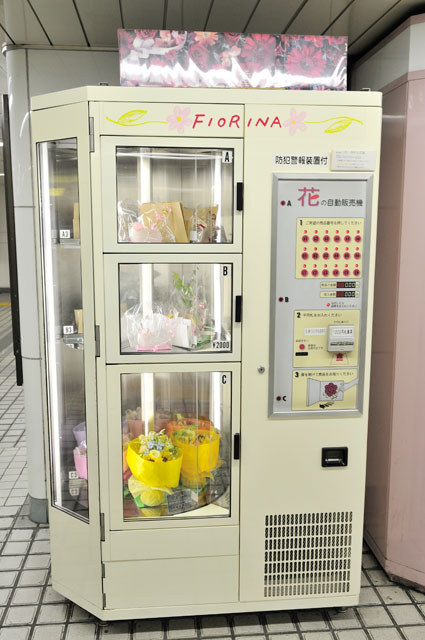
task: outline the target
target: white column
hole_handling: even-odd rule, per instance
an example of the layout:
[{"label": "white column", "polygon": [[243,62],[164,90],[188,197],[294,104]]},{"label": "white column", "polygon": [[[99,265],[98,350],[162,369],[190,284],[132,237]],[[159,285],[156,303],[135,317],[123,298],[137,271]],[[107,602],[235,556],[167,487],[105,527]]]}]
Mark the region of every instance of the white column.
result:
[{"label": "white column", "polygon": [[12,50],[7,53],[7,69],[10,115],[12,167],[15,215],[18,278],[21,331],[21,341],[24,387],[25,418],[28,456],[28,479],[30,499],[30,517],[37,522],[47,522],[47,509],[43,431],[41,363],[36,266],[35,209],[33,199],[30,118],[30,99],[28,87],[28,59],[27,52],[23,50]]}]

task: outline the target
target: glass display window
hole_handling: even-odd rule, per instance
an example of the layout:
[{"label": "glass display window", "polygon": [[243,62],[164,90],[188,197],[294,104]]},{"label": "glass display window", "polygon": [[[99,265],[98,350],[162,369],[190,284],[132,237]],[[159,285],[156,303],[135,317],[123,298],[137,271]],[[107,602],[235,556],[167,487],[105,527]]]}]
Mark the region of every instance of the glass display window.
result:
[{"label": "glass display window", "polygon": [[37,146],[39,178],[39,190],[44,288],[45,333],[52,486],[52,505],[84,519],[88,520],[88,492],[85,379],[84,366],[84,324],[82,294],[77,145],[77,138],[41,142]]},{"label": "glass display window", "polygon": [[123,511],[124,520],[139,518],[188,517],[206,516],[225,517],[230,515],[231,404],[231,372],[227,371],[189,372],[125,374],[121,375],[121,400]]},{"label": "glass display window", "polygon": [[208,246],[214,252],[218,246],[225,252],[229,247],[240,248],[241,214],[238,210],[237,183],[242,181],[241,141],[223,140],[221,144],[214,145],[211,140],[180,140],[177,147],[175,139],[152,140],[140,138],[122,139],[104,139],[102,145],[106,148],[103,183],[104,200],[112,228],[103,230],[106,245],[118,245],[120,250],[139,251],[142,246],[144,251],[160,251],[163,247],[170,251],[180,251],[183,244],[187,247]]},{"label": "glass display window", "polygon": [[201,355],[212,360],[216,357],[237,360],[240,356],[240,329],[241,273],[240,256],[223,256],[219,263],[211,256],[187,256],[175,255],[144,256],[142,262],[139,256],[105,256],[106,281],[109,287],[106,293],[107,352],[108,362],[133,361],[165,362],[180,354],[187,361],[199,361]]}]

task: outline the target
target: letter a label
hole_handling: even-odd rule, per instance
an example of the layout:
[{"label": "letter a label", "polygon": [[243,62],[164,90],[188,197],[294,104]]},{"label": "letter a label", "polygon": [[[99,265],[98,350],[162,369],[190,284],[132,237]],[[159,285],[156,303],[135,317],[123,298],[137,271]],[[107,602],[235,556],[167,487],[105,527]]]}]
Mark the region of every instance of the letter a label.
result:
[{"label": "letter a label", "polygon": [[233,161],[233,152],[229,150],[223,150],[222,153],[222,163],[232,163]]}]

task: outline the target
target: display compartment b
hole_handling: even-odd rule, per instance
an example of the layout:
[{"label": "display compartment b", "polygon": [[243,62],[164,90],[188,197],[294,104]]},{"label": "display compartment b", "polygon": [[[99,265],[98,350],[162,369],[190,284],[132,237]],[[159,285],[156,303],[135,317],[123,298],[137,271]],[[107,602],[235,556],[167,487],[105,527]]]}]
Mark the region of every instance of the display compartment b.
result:
[{"label": "display compartment b", "polygon": [[124,255],[104,256],[105,279],[108,289],[105,296],[106,306],[106,358],[108,363],[139,362],[163,362],[181,360],[192,362],[219,360],[228,362],[240,361],[241,329],[241,256],[230,254],[216,256],[172,254]]}]

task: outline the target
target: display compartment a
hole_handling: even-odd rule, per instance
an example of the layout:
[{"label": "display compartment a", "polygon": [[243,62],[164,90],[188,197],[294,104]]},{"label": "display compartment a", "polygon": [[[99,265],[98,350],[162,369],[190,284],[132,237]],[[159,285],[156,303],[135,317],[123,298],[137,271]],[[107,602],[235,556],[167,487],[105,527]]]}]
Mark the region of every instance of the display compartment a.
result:
[{"label": "display compartment a", "polygon": [[238,385],[239,377],[239,365],[224,363],[220,366],[176,364],[160,365],[109,366],[107,371],[108,383],[108,432],[109,462],[111,470],[111,529],[139,528],[147,525],[160,526],[183,526],[185,521],[205,523],[233,524],[238,521],[238,443],[234,446],[239,433]]},{"label": "display compartment a", "polygon": [[57,508],[71,513],[84,520],[88,520],[87,453],[85,393],[84,342],[81,264],[81,252],[79,228],[78,153],[77,137],[38,143],[37,150],[39,167],[42,250],[44,270],[44,299],[48,378],[52,488],[52,502]]},{"label": "display compartment a", "polygon": [[108,255],[104,257],[106,278],[108,285],[106,300],[107,362],[163,362],[182,358],[186,361],[204,361],[217,360],[236,361],[240,359],[241,321],[241,260],[239,255],[206,256],[202,255],[143,255]]},{"label": "display compartment a", "polygon": [[240,187],[242,183],[242,142],[238,140],[229,140],[157,138],[109,137],[102,140],[102,182],[103,206],[107,222],[103,230],[105,251],[135,252],[182,251],[224,252],[241,250],[241,200]]}]

